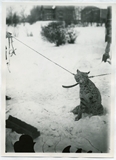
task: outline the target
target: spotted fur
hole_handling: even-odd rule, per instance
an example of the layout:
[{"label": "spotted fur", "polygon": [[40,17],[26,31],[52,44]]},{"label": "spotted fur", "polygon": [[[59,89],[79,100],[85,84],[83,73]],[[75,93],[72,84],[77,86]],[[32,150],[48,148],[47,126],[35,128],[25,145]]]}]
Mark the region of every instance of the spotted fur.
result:
[{"label": "spotted fur", "polygon": [[75,120],[79,120],[82,116],[82,113],[85,113],[95,115],[99,115],[103,114],[103,107],[101,103],[101,95],[98,89],[95,85],[88,77],[89,71],[88,73],[82,72],[81,73],[78,69],[77,72],[77,74],[75,76],[75,80],[79,83],[80,89],[80,105],[79,105],[71,111],[75,114],[79,114],[78,115],[75,119]]}]

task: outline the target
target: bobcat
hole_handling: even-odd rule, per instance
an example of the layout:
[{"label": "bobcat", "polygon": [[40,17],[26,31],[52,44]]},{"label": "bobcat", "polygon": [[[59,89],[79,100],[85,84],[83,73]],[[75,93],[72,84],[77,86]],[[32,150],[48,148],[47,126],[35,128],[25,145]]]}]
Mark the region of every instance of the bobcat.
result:
[{"label": "bobcat", "polygon": [[101,97],[100,93],[98,89],[95,85],[88,77],[88,74],[91,72],[84,73],[86,72],[82,72],[78,70],[77,69],[77,74],[75,76],[75,80],[79,83],[80,89],[80,105],[76,106],[77,107],[72,110],[72,111],[74,114],[78,114],[78,115],[75,119],[76,121],[80,119],[81,119],[82,115],[82,113],[85,113],[95,115],[99,115],[103,114],[103,107],[101,103]]}]

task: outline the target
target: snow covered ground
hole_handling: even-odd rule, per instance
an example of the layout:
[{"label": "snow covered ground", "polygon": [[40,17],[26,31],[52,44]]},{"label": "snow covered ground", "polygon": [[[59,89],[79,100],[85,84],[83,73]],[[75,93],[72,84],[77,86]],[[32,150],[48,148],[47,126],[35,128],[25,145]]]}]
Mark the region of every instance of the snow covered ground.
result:
[{"label": "snow covered ground", "polygon": [[[102,103],[106,112],[103,116],[84,117],[78,121],[75,121],[75,115],[70,111],[79,104],[79,86],[68,89],[63,88],[62,85],[70,85],[76,83],[73,76],[69,73],[42,57],[14,39],[14,46],[17,48],[16,53],[10,60],[11,64],[10,67],[11,73],[7,72],[7,87],[6,89],[7,95],[12,97],[11,101],[7,101],[6,108],[6,120],[11,115],[37,128],[41,134],[38,138],[34,139],[35,145],[35,152],[61,152],[67,146],[71,145],[71,152],[74,153],[78,148],[82,148],[86,152],[91,150],[95,153],[99,153],[101,152],[106,153],[110,151],[109,141],[110,119],[109,121],[111,106],[111,77],[110,75],[93,78],[91,79],[100,90],[102,97]],[[107,73],[111,73],[111,64],[101,62],[102,57],[106,45],[104,41],[105,33],[105,27],[79,27],[75,28],[78,32],[77,40],[75,44],[68,44],[57,47],[55,45],[45,41],[41,37],[40,32],[41,30],[41,22],[38,22],[32,25],[26,24],[26,26],[20,25],[15,28],[9,27],[6,29],[18,37],[17,38],[47,57],[74,73],[78,69],[82,71],[90,71],[90,75],[95,75]],[[10,129],[6,129],[6,152],[14,152],[13,145],[19,139],[20,135]],[[34,36],[26,36],[31,33]],[[45,22],[42,22],[43,26]]]}]

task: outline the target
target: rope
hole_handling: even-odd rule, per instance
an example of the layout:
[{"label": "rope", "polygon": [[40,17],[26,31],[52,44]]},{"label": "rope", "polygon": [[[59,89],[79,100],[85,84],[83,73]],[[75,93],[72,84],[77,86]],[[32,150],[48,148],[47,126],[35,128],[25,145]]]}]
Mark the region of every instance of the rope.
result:
[{"label": "rope", "polygon": [[[75,75],[75,74],[71,72],[57,63],[45,56],[34,49],[29,46],[18,39],[14,37],[14,39],[15,39],[24,45],[29,48],[43,57],[56,65],[68,72],[73,75]],[[12,35],[12,37],[13,37],[13,36]]]},{"label": "rope", "polygon": [[[13,39],[15,39],[24,45],[29,48],[43,57],[56,65],[63,69],[69,73],[73,75],[75,75],[75,74],[71,72],[57,63],[45,56],[39,52],[29,46],[15,37],[13,36],[11,36],[15,38]],[[106,74],[102,74],[94,76],[90,76],[89,78],[94,78],[95,77],[107,75],[112,74],[110,73]],[[76,84],[75,83],[75,85],[76,85]]]},{"label": "rope", "polygon": [[109,75],[112,73],[108,73],[106,74],[102,74],[94,76],[90,76],[89,78],[92,78],[100,76]]},{"label": "rope", "polygon": [[[77,84],[70,85],[68,86],[62,85],[63,88],[71,88],[79,84],[80,83],[75,83]],[[112,73],[107,73],[109,74],[104,74],[93,76],[88,77],[88,78],[92,78],[100,76],[109,75]]]}]

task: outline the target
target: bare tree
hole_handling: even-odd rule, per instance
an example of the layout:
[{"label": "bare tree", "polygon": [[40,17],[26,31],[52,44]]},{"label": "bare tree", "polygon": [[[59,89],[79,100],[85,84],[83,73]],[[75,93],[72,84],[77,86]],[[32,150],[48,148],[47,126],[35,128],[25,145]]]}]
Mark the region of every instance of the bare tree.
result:
[{"label": "bare tree", "polygon": [[21,17],[21,22],[22,20],[24,27],[25,25],[26,17],[27,17],[25,13],[26,7],[27,6],[23,6],[21,9],[21,13],[20,11]]},{"label": "bare tree", "polygon": [[12,25],[13,23],[13,16],[14,8],[10,6],[11,7],[6,8],[6,22],[8,25]]},{"label": "bare tree", "polygon": [[10,8],[9,6],[6,10],[6,24],[8,25],[12,25],[16,26],[19,22],[19,20],[20,20],[18,15],[16,11],[14,11],[14,8],[10,6]]}]

